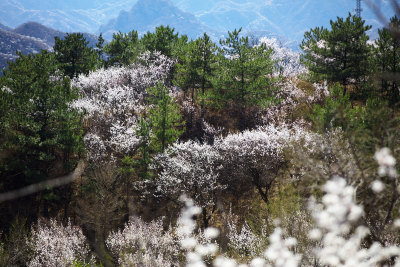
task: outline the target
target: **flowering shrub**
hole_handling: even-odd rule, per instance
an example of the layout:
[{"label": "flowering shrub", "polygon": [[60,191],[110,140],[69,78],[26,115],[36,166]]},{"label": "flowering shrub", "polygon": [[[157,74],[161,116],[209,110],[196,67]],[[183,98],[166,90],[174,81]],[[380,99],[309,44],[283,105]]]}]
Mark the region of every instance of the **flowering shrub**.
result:
[{"label": "flowering shrub", "polygon": [[368,229],[364,226],[358,226],[353,231],[353,226],[360,219],[363,214],[363,208],[354,202],[354,198],[355,190],[352,186],[348,186],[343,178],[336,177],[326,183],[323,188],[326,193],[322,199],[322,204],[316,204],[313,200],[310,206],[317,228],[310,232],[310,237],[317,240],[321,240],[322,246],[315,251],[320,263],[324,265],[335,266],[376,266],[383,261],[390,259],[391,256],[400,256],[400,248],[393,246],[384,247],[375,241],[369,248],[363,248],[362,242],[369,233]]},{"label": "flowering shrub", "polygon": [[183,195],[180,199],[184,202],[185,206],[181,213],[177,223],[177,234],[180,238],[180,245],[186,252],[186,260],[187,266],[199,266],[203,267],[207,266],[204,261],[207,257],[211,257],[215,255],[218,249],[218,245],[210,241],[215,238],[219,235],[219,231],[215,228],[208,227],[204,232],[204,237],[203,241],[209,241],[203,245],[200,241],[199,238],[195,235],[196,223],[193,218],[201,213],[201,208],[195,206],[193,200]]},{"label": "flowering shrub", "polygon": [[[326,183],[323,188],[326,193],[323,197],[321,205],[311,200],[310,211],[312,212],[316,227],[309,232],[310,239],[321,240],[320,246],[314,248],[314,253],[319,263],[328,266],[376,266],[385,261],[391,260],[392,257],[396,257],[396,266],[400,266],[400,247],[396,246],[383,246],[375,241],[369,248],[364,248],[362,242],[368,234],[368,229],[363,226],[353,227],[361,217],[363,213],[362,207],[354,203],[354,188],[346,184],[346,181],[342,178],[336,177]],[[269,238],[269,245],[263,254],[264,258],[256,258],[251,261],[249,266],[299,266],[302,255],[293,253],[293,249],[297,244],[296,238],[283,238],[283,230],[278,226]],[[181,227],[186,229],[188,238],[182,243],[191,248],[197,248],[196,238],[191,237],[190,233],[195,227],[195,223],[190,218],[199,212],[192,204],[186,204],[186,210],[183,214],[189,213],[186,217],[186,225]],[[202,261],[203,254],[198,253],[198,249],[194,249],[188,256],[187,261],[187,266],[206,266]],[[218,256],[214,261],[214,266],[248,266],[244,264],[238,265],[234,259],[230,259],[223,256]],[[211,255],[215,255],[215,248],[213,245],[213,249],[206,252]]]},{"label": "flowering shrub", "polygon": [[85,111],[88,128],[88,133],[84,139],[89,156],[93,160],[103,160],[111,155],[112,157],[119,153],[127,153],[136,148],[140,141],[135,134],[135,129],[140,113],[145,110],[146,98],[147,94],[146,89],[155,86],[159,82],[163,82],[168,76],[175,62],[159,53],[145,53],[139,57],[138,62],[126,67],[113,67],[106,69],[100,69],[91,73],[87,76],[81,75],[71,84],[79,89],[82,97],[72,105],[76,108]]},{"label": "flowering shrub", "polygon": [[105,243],[117,260],[119,266],[179,266],[179,260],[182,252],[178,245],[178,241],[174,236],[171,231],[162,231],[163,227],[161,219],[147,223],[139,218],[134,218],[132,217],[122,231],[111,232]]},{"label": "flowering shrub", "polygon": [[72,225],[70,221],[65,227],[54,219],[51,219],[47,225],[41,221],[38,222],[37,226],[32,228],[31,232],[32,236],[31,240],[28,240],[28,244],[33,248],[33,257],[28,263],[28,267],[67,266],[71,266],[76,259],[84,263],[89,254],[89,248],[86,243],[86,239],[80,228]]},{"label": "flowering shrub", "polygon": [[312,134],[300,127],[296,126],[289,127],[285,125],[279,126],[270,125],[254,130],[235,134],[231,134],[225,137],[216,138],[214,146],[223,159],[222,166],[219,173],[222,184],[227,184],[229,188],[233,189],[238,188],[243,191],[255,187],[265,202],[269,202],[269,192],[274,184],[278,172],[285,162],[284,149],[293,145],[297,146],[300,143],[308,147],[312,146]]},{"label": "flowering shrub", "polygon": [[260,249],[262,246],[262,239],[253,233],[247,223],[244,223],[239,231],[238,227],[233,220],[228,223],[228,232],[227,236],[229,240],[229,244],[228,245],[231,250],[233,250],[240,255],[246,257],[254,257],[260,254]]},{"label": "flowering shrub", "polygon": [[300,53],[295,52],[288,48],[284,46],[275,38],[270,38],[264,37],[260,39],[260,43],[265,45],[269,48],[273,48],[272,59],[277,61],[277,65],[276,72],[281,75],[285,77],[294,76],[307,72],[307,68],[300,62]]},{"label": "flowering shrub", "polygon": [[157,166],[161,171],[159,175],[155,180],[158,191],[164,195],[177,199],[183,193],[189,196],[199,205],[204,209],[210,211],[215,209],[217,194],[226,187],[220,183],[219,179],[218,170],[220,167],[220,155],[214,147],[206,144],[200,144],[189,140],[188,142],[176,143],[169,147],[165,153],[157,155],[154,160]]},{"label": "flowering shrub", "polygon": [[277,98],[282,99],[279,102],[271,105],[263,112],[262,121],[265,124],[273,124],[278,125],[284,123],[292,123],[298,120],[302,120],[302,113],[311,108],[316,104],[320,103],[329,93],[327,84],[304,84],[304,82],[299,79],[293,77],[282,81],[278,84],[280,89],[277,92]]}]

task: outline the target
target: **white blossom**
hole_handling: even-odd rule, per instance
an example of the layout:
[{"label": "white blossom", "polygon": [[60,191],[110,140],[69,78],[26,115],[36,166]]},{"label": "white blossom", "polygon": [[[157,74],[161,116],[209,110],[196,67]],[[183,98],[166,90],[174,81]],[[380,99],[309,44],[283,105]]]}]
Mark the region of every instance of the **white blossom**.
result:
[{"label": "white blossom", "polygon": [[372,190],[376,193],[380,193],[384,190],[385,186],[383,182],[379,180],[375,180],[371,185]]},{"label": "white blossom", "polygon": [[317,204],[311,201],[310,209],[315,220],[317,227],[322,234],[321,237],[322,246],[316,249],[316,253],[321,263],[326,265],[335,266],[376,266],[382,261],[391,257],[400,255],[400,248],[396,247],[383,247],[379,244],[375,242],[368,248],[362,248],[362,242],[369,233],[369,230],[363,226],[356,227],[352,233],[352,225],[360,219],[363,214],[363,208],[354,202],[355,189],[347,184],[343,178],[336,177],[326,183],[323,188],[326,193],[322,199],[322,204]]},{"label": "white blossom", "polygon": [[226,187],[220,183],[217,171],[219,167],[220,155],[212,146],[191,141],[172,144],[164,153],[157,155],[154,160],[156,167],[162,171],[155,181],[158,189],[162,194],[174,197],[176,199],[183,193],[193,198],[195,202],[203,208],[212,207],[216,206],[216,193],[224,189]]},{"label": "white blossom", "polygon": [[382,148],[375,153],[374,158],[377,162],[379,166],[378,172],[380,176],[383,176],[388,175],[389,177],[396,178],[397,176],[397,172],[395,168],[394,167],[396,163],[395,159],[391,154],[390,150],[387,148]]},{"label": "white blossom", "polygon": [[[155,86],[159,82],[163,82],[168,76],[175,62],[157,52],[151,57],[149,53],[145,53],[139,57],[139,62],[125,67],[113,67],[106,69],[102,69],[92,72],[88,75],[80,75],[77,79],[73,80],[72,85],[80,90],[81,98],[77,100],[73,103],[73,107],[86,113],[85,121],[88,132],[92,136],[85,139],[85,144],[89,153],[89,157],[94,160],[105,160],[109,154],[113,158],[115,154],[122,153],[128,153],[136,148],[139,142],[134,130],[140,115],[145,109],[146,104],[147,88]],[[107,153],[97,151],[98,147],[105,148]],[[98,138],[91,138],[96,135]],[[98,144],[94,143],[97,139]]]},{"label": "white blossom", "polygon": [[270,38],[264,37],[260,39],[260,43],[266,45],[267,48],[273,48],[272,59],[277,61],[277,72],[285,77],[296,76],[302,73],[306,73],[307,71],[306,67],[300,63],[300,54],[291,50],[291,49],[284,46],[278,42],[276,38]]},{"label": "white blossom", "polygon": [[79,260],[84,263],[89,253],[89,248],[86,243],[86,239],[79,227],[72,226],[70,220],[65,227],[54,219],[51,219],[48,224],[39,221],[36,227],[32,227],[32,238],[29,244],[33,249],[33,256],[28,265],[29,267],[66,266],[64,267],[71,266],[75,260]]},{"label": "white blossom", "polygon": [[301,258],[301,254],[294,254],[290,249],[296,245],[296,239],[292,238],[282,239],[282,229],[278,226],[274,231],[269,237],[270,243],[267,249],[264,254],[267,260],[272,261],[276,267],[295,267],[299,265]]},{"label": "white blossom", "polygon": [[132,217],[122,230],[110,233],[105,243],[112,253],[118,260],[118,266],[178,266],[180,252],[178,241],[173,235],[171,231],[163,231],[163,224],[161,219],[147,223],[139,218]]}]

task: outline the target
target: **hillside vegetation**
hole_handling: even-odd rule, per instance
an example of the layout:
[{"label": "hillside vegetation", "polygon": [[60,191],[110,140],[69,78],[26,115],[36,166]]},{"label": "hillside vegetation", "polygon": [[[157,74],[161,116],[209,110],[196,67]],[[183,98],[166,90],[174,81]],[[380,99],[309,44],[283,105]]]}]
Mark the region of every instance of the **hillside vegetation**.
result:
[{"label": "hillside vegetation", "polygon": [[94,49],[82,34],[74,33],[55,39],[53,48],[34,54],[19,54],[15,61],[8,63],[0,82],[0,266],[289,266],[400,266],[400,188],[396,161],[400,154],[399,74],[400,70],[400,19],[392,17],[388,28],[379,29],[379,39],[371,41],[366,33],[372,27],[359,17],[350,14],[345,18],[337,18],[328,28],[318,27],[305,32],[301,47],[303,53],[297,53],[283,46],[276,39],[243,37],[239,28],[231,32],[216,45],[207,34],[192,41],[169,26],[160,26],[140,37],[137,31],[114,33],[112,41],[106,44],[101,34]]}]

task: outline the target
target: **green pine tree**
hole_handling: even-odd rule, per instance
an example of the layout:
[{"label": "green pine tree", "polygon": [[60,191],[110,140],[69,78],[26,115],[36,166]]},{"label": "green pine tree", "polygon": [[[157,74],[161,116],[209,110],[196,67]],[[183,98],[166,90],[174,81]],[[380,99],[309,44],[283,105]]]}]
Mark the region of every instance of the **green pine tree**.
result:
[{"label": "green pine tree", "polygon": [[92,48],[88,46],[89,42],[85,39],[81,33],[76,33],[68,34],[68,32],[64,39],[61,39],[55,36],[55,40],[54,51],[56,56],[56,60],[60,63],[60,66],[64,73],[72,79],[82,73],[87,75],[90,71],[95,69],[97,64],[97,56],[96,51]]},{"label": "green pine tree", "polygon": [[[10,189],[41,181],[64,172],[71,171],[74,167],[76,160],[83,149],[82,137],[83,133],[81,126],[80,114],[69,107],[71,102],[78,97],[78,92],[70,86],[70,79],[60,72],[56,63],[55,55],[43,50],[40,54],[25,56],[19,53],[19,58],[14,62],[10,62],[8,69],[4,71],[4,76],[0,80],[0,94],[2,115],[0,117],[0,142],[0,150],[8,156],[1,158],[0,169],[3,184]],[[64,171],[60,169],[60,164],[64,167]]]},{"label": "green pine tree", "polygon": [[184,132],[183,126],[184,124],[179,108],[169,94],[169,89],[163,84],[159,83],[156,87],[149,88],[148,92],[150,97],[150,102],[153,106],[150,110],[150,119],[152,134],[151,143],[154,152],[163,152],[168,145],[176,141],[180,135]]},{"label": "green pine tree", "polygon": [[104,51],[108,56],[107,66],[111,66],[118,65],[116,66],[128,65],[134,62],[136,58],[142,50],[140,45],[137,31],[134,30],[128,33],[123,33],[119,32],[113,34],[113,38],[111,42],[105,45]]},{"label": "green pine tree", "polygon": [[195,91],[200,89],[202,94],[204,96],[206,88],[212,88],[211,78],[215,70],[215,66],[216,58],[215,53],[217,49],[216,45],[211,41],[209,36],[205,32],[204,35],[195,40],[188,43],[184,54],[180,59],[176,66],[175,84],[184,90],[185,93],[191,89],[191,95],[192,101],[194,101]]},{"label": "green pine tree", "polygon": [[220,42],[222,47],[219,53],[219,66],[214,83],[215,97],[219,104],[225,104],[234,103],[243,107],[256,105],[265,107],[275,101],[273,95],[275,79],[272,77],[274,62],[271,58],[272,50],[262,45],[257,47],[250,46],[248,37],[240,37],[241,29],[230,32],[228,37]]},{"label": "green pine tree", "polygon": [[363,87],[366,77],[370,70],[369,61],[370,50],[367,44],[369,38],[366,33],[372,26],[365,26],[365,21],[357,16],[349,14],[346,19],[338,17],[336,21],[330,21],[331,30],[318,27],[305,33],[301,46],[304,53],[302,60],[309,69],[313,79],[318,81],[324,79],[331,83],[340,82],[345,87],[344,93],[345,95],[348,85],[355,86],[357,90]]},{"label": "green pine tree", "polygon": [[147,180],[151,178],[152,176],[149,170],[149,166],[151,163],[151,152],[150,148],[151,138],[151,129],[149,121],[144,118],[140,118],[138,126],[136,130],[136,135],[140,138],[140,142],[138,150],[138,156],[134,162],[133,166],[135,171],[141,179]]},{"label": "green pine tree", "polygon": [[380,84],[380,90],[383,97],[388,100],[391,105],[397,104],[400,100],[399,89],[399,77],[398,77],[400,70],[400,39],[397,35],[400,29],[400,19],[395,15],[390,21],[389,28],[378,29],[379,37],[377,41],[377,46],[374,50],[374,57],[377,70],[379,72]]},{"label": "green pine tree", "polygon": [[102,35],[102,33],[100,33],[99,37],[98,35],[98,40],[96,44],[96,49],[98,65],[100,67],[104,66],[104,61],[103,57],[104,53],[104,43],[105,41]]},{"label": "green pine tree", "polygon": [[[161,25],[155,29],[155,33],[148,32],[141,38],[141,42],[146,50],[152,52],[156,51],[160,52],[164,55],[169,57],[173,56],[176,43],[178,43],[180,39],[178,33],[175,33],[175,29],[168,26],[165,27]],[[181,37],[187,41],[187,36]]]}]

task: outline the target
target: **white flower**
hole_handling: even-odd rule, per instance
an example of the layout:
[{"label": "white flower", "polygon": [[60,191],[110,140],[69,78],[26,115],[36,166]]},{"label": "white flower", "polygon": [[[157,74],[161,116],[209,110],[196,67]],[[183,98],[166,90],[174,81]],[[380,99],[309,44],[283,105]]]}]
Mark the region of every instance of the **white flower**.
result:
[{"label": "white flower", "polygon": [[375,153],[374,158],[380,166],[394,167],[395,163],[396,165],[396,161],[395,159],[391,154],[390,149],[386,148],[382,148]]},{"label": "white flower", "polygon": [[375,180],[371,185],[372,190],[376,193],[379,193],[383,191],[385,187],[384,183],[383,182],[379,180]]},{"label": "white flower", "polygon": [[210,227],[206,229],[205,228],[204,234],[206,238],[213,239],[217,238],[219,234],[219,230],[216,228]]}]

